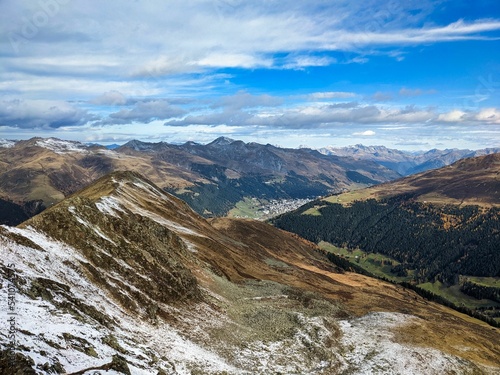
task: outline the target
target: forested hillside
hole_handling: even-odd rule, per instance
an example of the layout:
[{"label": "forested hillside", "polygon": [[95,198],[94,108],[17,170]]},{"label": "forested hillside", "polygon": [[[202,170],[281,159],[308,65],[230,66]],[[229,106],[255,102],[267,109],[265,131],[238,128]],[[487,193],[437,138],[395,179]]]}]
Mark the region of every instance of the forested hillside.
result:
[{"label": "forested hillside", "polygon": [[381,253],[397,260],[400,264],[395,271],[405,275],[411,270],[417,283],[438,280],[450,284],[455,283],[459,275],[488,276],[500,277],[500,209],[496,208],[485,209],[474,206],[439,206],[412,201],[400,196],[391,199],[358,201],[349,206],[322,201],[315,215],[304,213],[319,203],[313,202],[292,213],[283,215],[272,221],[279,228],[296,233],[307,239],[317,243],[323,241],[339,246],[362,249],[367,252]]}]

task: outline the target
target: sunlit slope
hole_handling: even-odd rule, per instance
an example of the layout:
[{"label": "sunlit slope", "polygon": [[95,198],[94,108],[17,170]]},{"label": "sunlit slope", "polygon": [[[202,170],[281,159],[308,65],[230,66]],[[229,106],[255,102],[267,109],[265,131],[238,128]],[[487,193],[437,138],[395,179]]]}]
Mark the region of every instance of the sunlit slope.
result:
[{"label": "sunlit slope", "polygon": [[392,197],[406,193],[408,199],[412,199],[422,202],[442,204],[449,204],[491,206],[500,206],[500,154],[489,155],[461,160],[449,166],[400,179],[396,181],[378,185],[373,187],[330,197],[324,200],[336,203],[348,204],[353,201],[373,198],[379,199]]},{"label": "sunlit slope", "polygon": [[[493,373],[499,370],[498,330],[441,306],[426,301],[411,291],[360,275],[344,272],[328,260],[320,249],[308,241],[260,222],[228,219],[205,220],[177,198],[164,192],[149,180],[136,173],[118,172],[102,178],[17,227],[1,227],[0,237],[2,285],[9,285],[12,272],[16,274],[16,306],[19,328],[16,332],[19,363],[27,364],[41,373],[69,373],[113,369],[119,373],[146,374],[169,373],[248,374],[291,373],[340,374],[348,372],[362,374],[368,371],[410,371],[416,374],[440,374],[450,370],[460,373]],[[2,358],[8,358],[8,337],[2,333],[0,340]],[[1,332],[7,332],[7,311],[2,309],[0,318]]]}]

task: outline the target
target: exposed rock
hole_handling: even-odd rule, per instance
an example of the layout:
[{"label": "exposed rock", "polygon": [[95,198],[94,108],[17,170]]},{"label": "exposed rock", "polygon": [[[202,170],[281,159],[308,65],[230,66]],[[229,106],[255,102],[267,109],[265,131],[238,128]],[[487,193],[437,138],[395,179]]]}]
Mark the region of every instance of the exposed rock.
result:
[{"label": "exposed rock", "polygon": [[5,349],[0,352],[0,375],[38,375],[34,368],[35,364],[32,358],[14,350],[10,349]]}]

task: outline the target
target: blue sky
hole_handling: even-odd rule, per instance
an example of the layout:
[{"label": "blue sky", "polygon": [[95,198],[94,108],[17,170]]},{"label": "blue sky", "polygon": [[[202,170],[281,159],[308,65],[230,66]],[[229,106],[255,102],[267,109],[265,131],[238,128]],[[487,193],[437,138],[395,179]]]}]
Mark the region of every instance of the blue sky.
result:
[{"label": "blue sky", "polygon": [[187,141],[208,142],[219,136],[291,147],[345,146],[358,143],[410,150],[438,148],[480,148],[500,146],[500,4],[495,0],[463,1],[456,0],[322,1],[169,0],[165,1],[128,0],[100,2],[92,0],[1,0],[0,8],[0,138],[23,139],[35,136],[56,137],[86,142],[121,143],[131,140],[181,142]]}]

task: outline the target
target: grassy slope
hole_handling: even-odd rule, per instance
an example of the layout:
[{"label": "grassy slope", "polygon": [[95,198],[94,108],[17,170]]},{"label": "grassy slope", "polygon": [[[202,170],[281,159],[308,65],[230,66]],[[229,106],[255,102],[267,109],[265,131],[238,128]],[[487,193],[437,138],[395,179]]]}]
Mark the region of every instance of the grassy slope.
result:
[{"label": "grassy slope", "polygon": [[416,201],[441,204],[476,205],[487,207],[500,206],[500,182],[497,177],[500,172],[500,154],[491,154],[491,155],[461,160],[450,166],[417,174],[391,182],[378,185],[370,188],[348,192],[343,194],[332,196],[324,199],[333,203],[341,203],[346,205],[356,200],[363,200],[371,198],[379,199],[407,193],[415,194]]},{"label": "grassy slope", "polygon": [[[219,219],[205,221],[193,212],[181,201],[173,197],[160,195],[158,188],[148,190],[134,184],[135,174],[129,177],[132,181],[119,186],[123,206],[139,213],[138,208],[167,219],[167,223],[195,250],[190,252],[185,246],[169,246],[168,252],[173,252],[180,264],[192,271],[204,291],[212,291],[223,298],[210,297],[218,310],[231,318],[234,324],[212,327],[211,336],[223,342],[231,342],[242,347],[254,341],[294,337],[294,331],[304,325],[297,318],[298,312],[310,319],[319,314],[337,318],[359,317],[374,312],[394,312],[414,315],[418,318],[409,326],[405,327],[405,334],[397,339],[403,342],[412,339],[418,343],[418,338],[432,335],[422,344],[484,365],[499,367],[500,348],[494,344],[498,339],[500,331],[445,307],[425,300],[412,291],[380,280],[348,272],[343,273],[325,258],[324,254],[314,244],[264,223],[251,220]],[[60,231],[51,223],[58,222],[60,229],[66,220],[75,220],[67,214],[70,205],[75,206],[80,216],[89,211],[88,222],[96,225],[118,244],[118,218],[101,215],[90,203],[113,193],[117,188],[112,180],[103,179],[97,183],[56,206],[29,221],[35,227],[39,226],[55,237],[61,236],[68,237],[64,231]],[[165,234],[154,221],[123,213],[122,220],[137,229],[131,238],[132,231],[124,231],[123,237],[135,242],[140,240],[144,251],[153,251],[161,244]],[[107,244],[103,248],[116,251],[117,258],[130,262],[130,256],[123,251],[134,244],[112,246],[96,232],[83,228],[90,243]],[[139,289],[141,298],[150,293],[150,278],[136,281],[136,272],[122,271],[124,276],[131,277]],[[156,267],[161,267],[171,258],[166,251],[159,262],[151,262],[151,272],[146,275],[154,277]],[[72,225],[72,242],[75,247],[85,246]],[[148,263],[138,258],[133,261],[145,267]],[[88,253],[93,256],[100,251],[98,246]],[[128,177],[114,174],[119,181]],[[95,276],[104,275],[104,272],[96,272]],[[146,242],[156,238],[158,243]],[[113,271],[121,270],[119,263]],[[117,224],[110,230],[110,222]],[[225,353],[230,356],[237,352]],[[92,262],[101,262],[96,258]]]},{"label": "grassy slope", "polygon": [[341,256],[363,268],[370,273],[370,274],[396,282],[409,282],[412,278],[411,271],[407,277],[400,277],[391,272],[392,265],[382,264],[383,261],[390,262],[394,265],[398,265],[400,263],[392,258],[376,253],[367,253],[359,249],[351,250],[338,247],[323,241],[318,244],[320,248]]},{"label": "grassy slope", "polygon": [[[477,308],[493,306],[500,307],[500,303],[495,302],[487,299],[482,299],[480,300],[462,293],[459,285],[447,286],[438,281],[431,283],[430,282],[417,285],[421,288],[432,292],[443,297],[457,305],[464,305],[470,308]],[[495,281],[500,282],[500,279]]]}]

